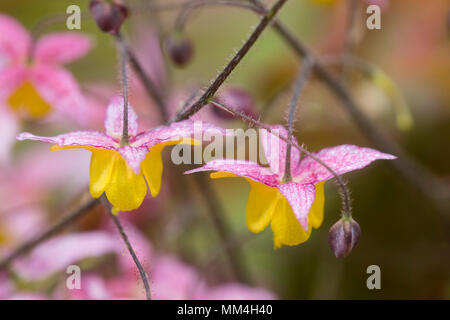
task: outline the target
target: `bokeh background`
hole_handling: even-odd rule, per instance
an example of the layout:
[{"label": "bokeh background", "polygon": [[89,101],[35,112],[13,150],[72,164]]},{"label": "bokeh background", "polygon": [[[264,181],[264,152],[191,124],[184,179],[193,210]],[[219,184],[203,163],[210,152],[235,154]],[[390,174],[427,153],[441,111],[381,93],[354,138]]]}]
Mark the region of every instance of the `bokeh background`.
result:
[{"label": "bokeh background", "polygon": [[[362,234],[356,249],[345,259],[337,261],[327,245],[327,231],[339,218],[339,199],[332,181],[326,184],[325,221],[320,229],[313,231],[310,240],[301,245],[274,250],[270,229],[252,236],[245,226],[245,206],[250,186],[242,179],[211,180],[211,185],[218,196],[239,251],[251,285],[267,289],[281,299],[450,299],[450,207],[437,210],[432,201],[392,169],[387,162],[380,161],[361,171],[347,175],[348,185],[352,192],[354,216],[361,226]],[[364,10],[356,19],[354,54],[376,66],[392,79],[412,114],[414,125],[407,130],[398,129],[395,119],[395,104],[399,102],[377,86],[372,79],[350,71],[349,85],[354,96],[372,120],[393,139],[397,141],[417,160],[443,179],[450,179],[450,40],[449,3],[445,0],[385,0],[383,4],[381,30],[366,30]],[[132,13],[125,25],[125,34],[151,76],[163,86],[172,105],[179,106],[195,89],[209,84],[258,22],[254,13],[236,8],[213,6],[194,11],[187,23],[185,32],[192,42],[195,54],[192,63],[184,68],[176,68],[166,56],[157,50],[165,38],[173,33],[177,10],[154,11],[142,8]],[[2,165],[0,185],[0,253],[6,253],[33,235],[44,230],[81,202],[88,182],[89,153],[74,151],[51,153],[46,145],[16,142],[10,163]],[[120,214],[130,229],[142,235],[155,251],[173,256],[196,269],[201,278],[212,287],[234,280],[221,242],[214,229],[200,190],[180,171],[170,176],[166,165],[162,193],[155,199],[148,199],[137,212]],[[95,45],[88,55],[68,66],[98,113],[105,109],[110,96],[120,90],[116,44],[110,35],[101,33],[87,11],[89,1],[43,0],[2,0],[0,11],[14,17],[29,29],[50,15],[64,14],[68,5],[77,4],[82,8],[81,32],[93,37]],[[299,66],[299,59],[275,32],[269,28],[226,82],[225,88],[238,88],[249,93],[254,100],[255,111],[263,113],[262,119],[269,123],[285,123],[291,85]],[[296,123],[296,137],[311,150],[344,143],[372,146],[326,86],[313,77],[303,91]],[[326,3],[310,0],[289,0],[278,17],[318,55],[332,56],[341,53],[346,32],[347,2],[343,0]],[[36,281],[23,280],[13,265],[0,279],[16,295],[21,293],[52,298],[69,298],[59,288],[64,285],[66,276],[64,268]],[[158,124],[157,108],[134,79],[130,91],[132,102],[146,127]],[[64,235],[104,230],[108,215],[99,207],[65,230]],[[118,272],[108,258],[96,257],[83,264],[82,271],[106,279]],[[47,124],[25,121],[22,130],[42,134],[57,134],[77,128],[74,124]],[[368,290],[366,267],[375,264],[381,267],[381,290]],[[246,127],[240,120],[212,119],[226,127]],[[45,27],[45,32],[66,30],[64,22]],[[47,257],[57,260],[64,247]],[[146,1],[130,1],[131,6],[144,6]],[[101,117],[90,125],[101,129]],[[181,186],[182,193],[174,193],[174,185]],[[142,290],[138,291],[132,298],[142,298]]]}]

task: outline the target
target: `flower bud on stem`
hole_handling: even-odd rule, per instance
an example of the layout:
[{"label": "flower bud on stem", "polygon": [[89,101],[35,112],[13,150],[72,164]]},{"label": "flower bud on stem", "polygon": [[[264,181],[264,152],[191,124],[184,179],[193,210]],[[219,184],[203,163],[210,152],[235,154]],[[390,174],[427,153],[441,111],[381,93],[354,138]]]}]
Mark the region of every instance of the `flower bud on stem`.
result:
[{"label": "flower bud on stem", "polygon": [[331,227],[328,236],[328,241],[331,249],[336,257],[337,258],[343,258],[347,256],[353,249],[356,245],[360,237],[360,233],[361,233],[359,224],[350,217],[344,216]]},{"label": "flower bud on stem", "polygon": [[128,9],[123,3],[118,0],[109,1],[107,0],[91,0],[89,7],[90,11],[96,22],[98,26],[102,31],[115,35],[119,33],[120,28],[128,15]]}]

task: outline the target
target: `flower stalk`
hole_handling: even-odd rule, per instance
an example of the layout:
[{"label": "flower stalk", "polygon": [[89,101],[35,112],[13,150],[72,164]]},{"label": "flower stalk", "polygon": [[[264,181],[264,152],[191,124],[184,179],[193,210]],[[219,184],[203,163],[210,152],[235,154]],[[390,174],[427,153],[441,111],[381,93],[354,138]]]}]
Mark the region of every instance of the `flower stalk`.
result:
[{"label": "flower stalk", "polygon": [[245,56],[261,35],[281,8],[286,2],[288,0],[278,0],[263,17],[258,25],[250,36],[236,54],[222,71],[199,99],[188,109],[180,113],[175,117],[174,121],[179,121],[187,119],[194,114],[211,101],[217,91],[224,82]]},{"label": "flower stalk", "polygon": [[291,159],[292,137],[293,133],[294,117],[300,94],[311,72],[314,62],[313,58],[311,56],[307,56],[304,60],[302,66],[295,83],[293,96],[290,102],[289,112],[288,119],[288,141],[286,153],[284,180],[288,182],[292,180],[291,171]]},{"label": "flower stalk", "polygon": [[120,142],[121,146],[127,145],[129,144],[128,123],[128,89],[127,68],[128,52],[126,44],[122,36],[119,33],[116,37],[118,41],[120,47],[121,61],[122,88],[122,94],[124,102],[123,103],[124,107],[123,108],[123,130],[122,137]]},{"label": "flower stalk", "polygon": [[102,196],[101,199],[102,202],[108,211],[124,242],[135,264],[138,269],[140,276],[143,282],[147,300],[151,300],[151,293],[150,286],[147,273],[146,273],[135,252],[122,225],[119,220],[117,214],[113,213],[113,209],[108,201],[105,196]]}]

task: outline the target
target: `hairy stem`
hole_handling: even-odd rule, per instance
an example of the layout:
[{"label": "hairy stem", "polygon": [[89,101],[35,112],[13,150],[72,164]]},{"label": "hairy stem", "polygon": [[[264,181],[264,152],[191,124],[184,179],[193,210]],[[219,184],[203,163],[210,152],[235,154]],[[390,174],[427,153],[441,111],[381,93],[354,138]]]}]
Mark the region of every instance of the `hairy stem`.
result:
[{"label": "hairy stem", "polygon": [[[357,12],[359,8],[359,0],[347,0],[347,19],[346,32],[344,40],[342,54],[345,56],[350,55],[352,51],[355,44],[354,34],[356,18],[357,16]],[[343,65],[341,71],[341,80],[344,81],[347,75],[347,71],[346,65]]]},{"label": "hairy stem", "polygon": [[144,269],[137,256],[130,242],[126,233],[117,216],[113,212],[112,214],[112,209],[110,204],[106,198],[106,197],[102,196],[102,201],[107,209],[125,244],[138,270],[143,283],[146,295],[147,300],[151,300],[151,293],[150,286],[147,274]]},{"label": "hairy stem", "polygon": [[304,61],[295,83],[293,96],[290,102],[289,112],[288,119],[288,142],[286,153],[284,181],[292,181],[291,170],[291,157],[292,139],[293,131],[294,117],[300,94],[303,88],[306,83],[314,63],[313,57],[307,57]]},{"label": "hairy stem", "polygon": [[184,4],[183,8],[180,12],[176,19],[175,24],[175,29],[178,31],[183,31],[191,13],[193,12],[193,10],[207,6],[228,6],[242,8],[252,10],[256,8],[251,4],[244,1],[222,0],[198,0],[196,1],[191,1]]},{"label": "hairy stem", "polygon": [[121,141],[121,145],[126,145],[129,143],[128,124],[128,85],[127,72],[128,50],[125,42],[122,36],[119,33],[116,38],[120,46],[121,56],[121,72],[122,78],[123,112],[123,129]]},{"label": "hairy stem", "polygon": [[132,67],[136,74],[139,78],[141,82],[144,86],[149,97],[154,100],[159,109],[159,111],[163,119],[163,121],[167,121],[168,117],[167,109],[166,108],[163,97],[159,92],[156,86],[146,73],[140,63],[136,56],[121,34],[119,34],[122,40],[123,45],[127,53],[127,56]]},{"label": "hairy stem", "polygon": [[[202,175],[197,175],[194,177],[196,182],[203,192],[201,193],[207,204],[209,213],[213,223],[218,233],[224,247],[231,237],[231,233],[229,228],[223,218],[225,214],[216,194],[211,187],[208,180]],[[251,282],[250,277],[243,265],[241,253],[236,247],[230,247],[226,246],[225,252],[227,255],[236,279],[240,282],[249,284]]]},{"label": "hairy stem", "polygon": [[285,3],[288,0],[278,0],[272,7],[263,17],[257,27],[236,54],[222,71],[199,99],[188,109],[176,116],[174,121],[180,121],[188,118],[197,112],[212,99],[217,91],[240,62],[261,35],[274,17]]}]

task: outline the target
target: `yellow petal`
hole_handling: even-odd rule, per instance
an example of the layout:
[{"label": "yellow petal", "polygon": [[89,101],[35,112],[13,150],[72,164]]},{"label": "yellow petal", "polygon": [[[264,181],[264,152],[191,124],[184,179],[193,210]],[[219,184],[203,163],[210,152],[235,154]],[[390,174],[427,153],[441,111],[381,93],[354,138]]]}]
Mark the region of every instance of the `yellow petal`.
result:
[{"label": "yellow petal", "polygon": [[288,202],[285,197],[280,194],[272,219],[271,224],[271,228],[274,234],[274,245],[276,249],[284,245],[294,246],[302,243],[308,240],[311,233],[311,226],[308,227],[308,232],[305,231],[295,216]]},{"label": "yellow petal", "polygon": [[24,113],[25,115],[37,118],[43,117],[48,114],[51,110],[51,106],[41,98],[41,97],[30,82],[26,81],[9,97],[8,102],[12,109],[19,113]]},{"label": "yellow petal", "polygon": [[147,186],[142,174],[136,174],[129,165],[127,165],[124,159],[120,156],[116,156],[110,181],[105,191],[107,198],[116,211],[130,211],[138,208],[144,199],[147,192]]},{"label": "yellow petal", "polygon": [[114,164],[116,160],[120,155],[116,151],[101,149],[92,149],[92,154],[90,166],[90,192],[93,198],[97,198],[101,196],[110,182],[111,180]]},{"label": "yellow petal", "polygon": [[325,181],[321,182],[320,182],[315,185],[315,199],[308,215],[309,221],[312,227],[316,229],[318,229],[321,225],[323,221],[324,215],[324,204],[325,200],[324,191],[324,187]]},{"label": "yellow petal", "polygon": [[218,171],[219,172],[214,172],[210,174],[210,178],[214,179],[223,178],[238,177],[238,176],[232,173],[228,172]]},{"label": "yellow petal", "polygon": [[250,179],[246,179],[250,184],[251,187],[249,197],[246,208],[246,221],[249,230],[254,233],[258,233],[265,229],[269,224],[274,212],[276,205],[279,200],[279,192],[277,188],[270,187],[258,182],[256,182]]},{"label": "yellow petal", "polygon": [[152,196],[155,197],[159,194],[161,186],[161,182],[163,169],[163,165],[161,153],[164,147],[171,145],[182,144],[188,144],[197,145],[201,143],[195,139],[187,138],[182,138],[182,139],[160,143],[150,148],[144,160],[141,164],[141,169],[147,182],[149,188]]},{"label": "yellow petal", "polygon": [[50,147],[50,151],[58,151],[68,149],[84,149],[89,151],[100,150],[108,150],[106,149],[97,148],[90,146],[84,146],[76,145],[64,146],[52,145],[54,146]]},{"label": "yellow petal", "polygon": [[155,197],[159,194],[161,183],[163,168],[162,158],[161,153],[163,148],[164,148],[163,144],[159,144],[155,146],[150,148],[144,160],[141,164],[141,169],[146,180],[152,196]]}]

